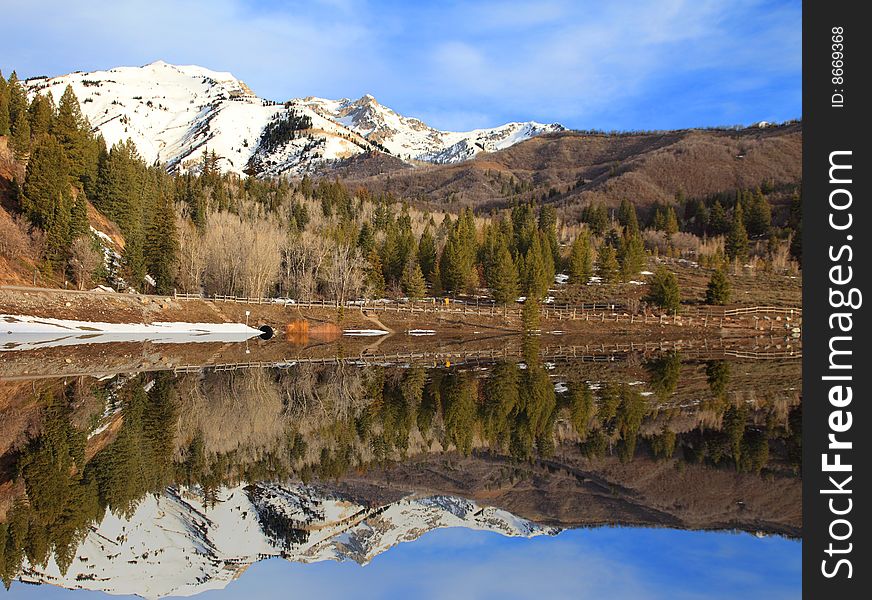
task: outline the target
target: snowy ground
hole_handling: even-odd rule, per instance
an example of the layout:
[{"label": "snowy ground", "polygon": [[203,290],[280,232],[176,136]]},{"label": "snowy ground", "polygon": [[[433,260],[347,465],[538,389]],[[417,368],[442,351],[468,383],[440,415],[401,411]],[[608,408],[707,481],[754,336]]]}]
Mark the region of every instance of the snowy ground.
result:
[{"label": "snowy ground", "polygon": [[261,334],[260,330],[238,323],[186,323],[182,322],[132,323],[123,324],[81,321],[14,315],[0,315],[0,350],[22,350],[45,347],[125,341],[150,341],[158,343],[182,343],[228,341],[242,341]]}]

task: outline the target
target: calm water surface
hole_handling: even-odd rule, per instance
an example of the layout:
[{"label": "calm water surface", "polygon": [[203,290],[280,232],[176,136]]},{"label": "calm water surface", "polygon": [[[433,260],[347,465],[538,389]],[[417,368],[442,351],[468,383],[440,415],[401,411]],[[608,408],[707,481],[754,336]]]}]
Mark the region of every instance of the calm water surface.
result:
[{"label": "calm water surface", "polygon": [[[792,359],[741,359],[719,350],[588,353],[574,358],[528,342],[513,357],[413,358],[351,360],[339,353],[230,370],[189,367],[210,362],[154,345],[145,350],[109,344],[99,354],[64,348],[62,360],[50,353],[0,353],[0,540],[0,566],[9,598],[116,595],[229,597],[442,597],[795,598],[800,594],[801,454],[800,360]],[[123,368],[130,357],[147,357],[151,370]],[[216,354],[204,346],[190,353]]]}]

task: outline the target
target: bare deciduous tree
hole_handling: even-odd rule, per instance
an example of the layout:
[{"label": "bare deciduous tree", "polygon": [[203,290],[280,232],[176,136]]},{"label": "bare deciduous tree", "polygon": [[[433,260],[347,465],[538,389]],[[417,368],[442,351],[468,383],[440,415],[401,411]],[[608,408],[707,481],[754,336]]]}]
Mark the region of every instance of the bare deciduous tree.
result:
[{"label": "bare deciduous tree", "polygon": [[205,256],[201,234],[193,224],[186,220],[180,218],[176,227],[179,232],[179,253],[177,281],[183,291],[191,293],[200,293],[202,289],[203,276],[205,269]]},{"label": "bare deciduous tree", "polygon": [[365,261],[359,255],[357,248],[344,243],[336,246],[330,252],[330,262],[327,273],[327,282],[329,290],[337,305],[343,305],[353,296],[359,293],[363,286]]},{"label": "bare deciduous tree", "polygon": [[282,250],[283,259],[282,278],[282,289],[284,294],[299,299],[310,299],[315,296],[323,267],[329,252],[329,244],[324,238],[308,232],[288,237],[285,241]]},{"label": "bare deciduous tree", "polygon": [[69,264],[73,272],[75,281],[79,290],[83,290],[91,284],[93,275],[102,262],[103,258],[102,254],[94,247],[92,240],[88,237],[82,235],[71,243]]},{"label": "bare deciduous tree", "polygon": [[232,213],[222,212],[211,215],[203,237],[204,275],[204,286],[208,291],[252,297],[259,297],[267,295],[278,278],[281,265],[281,252],[284,235],[280,227],[273,221],[262,217],[253,216],[246,219]]}]

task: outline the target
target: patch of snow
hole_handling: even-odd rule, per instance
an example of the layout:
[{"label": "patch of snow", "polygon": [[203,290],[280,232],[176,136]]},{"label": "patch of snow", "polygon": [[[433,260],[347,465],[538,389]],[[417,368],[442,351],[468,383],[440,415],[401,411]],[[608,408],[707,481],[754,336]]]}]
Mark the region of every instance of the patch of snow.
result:
[{"label": "patch of snow", "polygon": [[0,315],[0,350],[21,350],[34,348],[127,341],[152,341],[156,343],[185,343],[196,342],[241,341],[261,334],[260,330],[238,323],[190,323],[178,322],[128,323],[123,324],[69,320],[17,315]]},{"label": "patch of snow", "polygon": [[343,331],[343,335],[352,336],[379,336],[388,335],[390,332],[384,330],[372,329],[347,329]]}]

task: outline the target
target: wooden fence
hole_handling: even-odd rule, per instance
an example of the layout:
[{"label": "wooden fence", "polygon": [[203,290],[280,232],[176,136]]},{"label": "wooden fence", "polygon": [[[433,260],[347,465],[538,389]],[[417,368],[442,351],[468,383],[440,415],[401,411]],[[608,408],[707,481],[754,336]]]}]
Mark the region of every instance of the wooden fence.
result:
[{"label": "wooden fence", "polygon": [[[734,327],[775,330],[777,322],[782,321],[785,329],[792,329],[790,321],[801,322],[802,309],[797,307],[760,306],[729,308],[710,306],[683,306],[678,314],[645,311],[639,314],[629,311],[624,304],[617,302],[599,302],[575,304],[541,304],[540,315],[544,320],[559,321],[609,322],[635,324],[652,324],[727,328]],[[345,309],[356,309],[372,313],[446,314],[469,315],[516,320],[521,319],[523,308],[521,304],[499,305],[490,300],[462,301],[446,298],[419,301],[386,301],[372,300],[350,301],[341,305]],[[291,300],[278,298],[219,295],[207,296],[177,293],[176,299],[208,299],[213,301],[252,304],[274,304],[304,308],[339,308],[339,303],[327,300]]]},{"label": "wooden fence", "polygon": [[[729,357],[747,360],[790,360],[802,358],[802,347],[783,347],[779,345],[761,345],[749,347],[727,342],[722,339],[706,340],[697,341],[679,340],[675,341],[612,343],[577,345],[551,345],[541,348],[538,353],[540,359],[546,361],[612,362],[625,360],[629,355],[679,351],[682,357],[708,360]],[[172,369],[175,373],[197,372],[207,369],[217,371],[232,371],[253,368],[290,368],[300,364],[366,366],[392,365],[412,362],[458,364],[506,359],[523,359],[526,355],[524,349],[503,347],[477,350],[441,350],[424,352],[366,353],[354,356],[336,357],[309,357],[289,358],[278,361],[261,361],[179,366]]]}]

